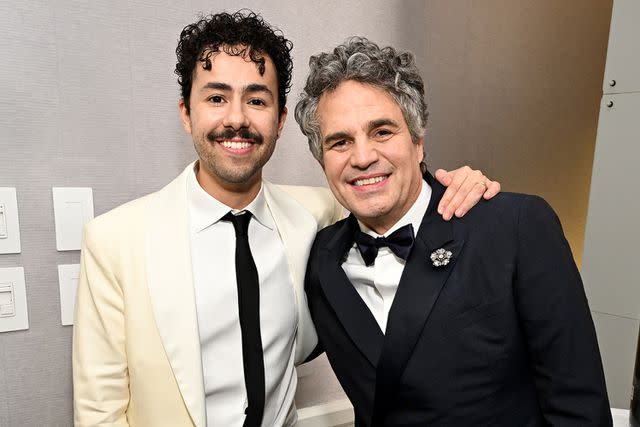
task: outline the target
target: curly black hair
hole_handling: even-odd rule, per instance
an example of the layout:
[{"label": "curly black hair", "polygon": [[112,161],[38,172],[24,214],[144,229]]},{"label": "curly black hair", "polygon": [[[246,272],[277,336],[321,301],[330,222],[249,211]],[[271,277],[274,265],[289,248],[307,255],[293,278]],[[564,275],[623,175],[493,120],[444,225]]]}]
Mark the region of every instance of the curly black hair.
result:
[{"label": "curly black hair", "polygon": [[202,17],[196,22],[187,26],[182,30],[176,51],[177,59],[175,72],[178,76],[178,82],[181,87],[181,95],[184,101],[187,111],[190,111],[190,95],[195,67],[199,61],[205,70],[210,70],[212,65],[210,57],[221,49],[229,55],[238,56],[247,55],[258,67],[259,73],[264,74],[264,54],[268,55],[275,65],[278,82],[278,102],[280,114],[284,110],[286,103],[286,98],[291,86],[291,77],[293,65],[291,57],[292,43],[283,36],[281,31],[271,26],[259,15],[249,10],[244,9],[233,13],[220,13]]}]

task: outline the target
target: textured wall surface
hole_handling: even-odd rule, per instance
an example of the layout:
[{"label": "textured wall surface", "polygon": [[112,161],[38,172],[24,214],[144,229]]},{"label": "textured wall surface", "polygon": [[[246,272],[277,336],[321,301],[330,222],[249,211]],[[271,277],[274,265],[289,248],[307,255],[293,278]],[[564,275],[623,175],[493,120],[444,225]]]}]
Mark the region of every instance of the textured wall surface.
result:
[{"label": "textured wall surface", "polygon": [[[56,252],[51,186],[92,186],[96,215],[164,185],[195,157],[190,139],[183,132],[177,112],[178,90],[174,74],[176,38],[183,26],[193,21],[198,12],[234,11],[243,6],[260,12],[294,41],[295,72],[289,107],[293,106],[302,84],[309,55],[330,48],[351,34],[363,34],[383,44],[391,44],[414,51],[428,84],[431,115],[428,143],[431,167],[454,167],[467,161],[503,182],[505,189],[543,194],[559,212],[576,254],[580,257],[611,1],[584,0],[580,2],[471,0],[314,2],[310,1],[173,1],[121,0],[83,2],[73,0],[0,2],[0,186],[17,187],[22,239],[21,255],[0,255],[0,267],[25,266],[30,330],[0,334],[0,427],[65,426],[72,424],[71,327],[61,327],[56,265],[79,262],[79,252]],[[274,182],[323,185],[322,172],[312,159],[291,115],[266,174]],[[328,373],[326,359],[319,359],[301,383],[297,401],[301,407],[341,397],[340,388]]]}]

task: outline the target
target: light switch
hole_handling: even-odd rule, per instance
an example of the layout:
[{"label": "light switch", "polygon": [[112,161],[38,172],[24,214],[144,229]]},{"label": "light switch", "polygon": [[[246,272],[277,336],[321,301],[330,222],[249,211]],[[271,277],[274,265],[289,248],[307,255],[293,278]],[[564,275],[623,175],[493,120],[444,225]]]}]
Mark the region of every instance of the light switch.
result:
[{"label": "light switch", "polygon": [[12,281],[7,283],[0,283],[0,317],[9,317],[15,315],[15,301]]},{"label": "light switch", "polygon": [[21,252],[17,202],[16,189],[12,187],[0,187],[0,254],[12,254]]},{"label": "light switch", "polygon": [[79,264],[67,264],[63,265],[58,265],[59,287],[60,291],[61,319],[62,325],[73,325],[74,311],[75,302],[79,276],[80,266]]},{"label": "light switch", "polygon": [[83,225],[94,217],[92,188],[52,187],[54,210],[56,238],[56,247],[58,251],[81,250],[81,243]]},{"label": "light switch", "polygon": [[8,236],[7,231],[7,227],[5,215],[5,207],[3,203],[0,203],[0,239],[6,239]]},{"label": "light switch", "polygon": [[15,267],[13,268],[0,268],[0,332],[24,330],[29,328],[24,271],[23,267]]}]

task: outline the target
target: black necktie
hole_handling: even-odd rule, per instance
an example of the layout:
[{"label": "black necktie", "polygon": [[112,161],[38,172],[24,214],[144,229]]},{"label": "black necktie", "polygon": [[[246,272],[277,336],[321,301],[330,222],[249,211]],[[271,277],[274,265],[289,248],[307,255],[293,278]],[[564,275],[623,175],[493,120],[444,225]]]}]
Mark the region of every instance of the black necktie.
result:
[{"label": "black necktie", "polygon": [[411,250],[414,240],[414,234],[412,224],[407,224],[386,237],[381,237],[375,238],[359,230],[355,232],[354,240],[361,254],[366,266],[370,266],[374,264],[380,247],[388,247],[397,256],[406,260]]},{"label": "black necktie", "polygon": [[250,248],[248,238],[248,227],[252,214],[248,212],[238,215],[234,215],[230,212],[221,219],[232,222],[236,235],[236,242],[235,261],[239,309],[239,315],[242,339],[242,348],[245,384],[247,394],[248,406],[245,412],[246,416],[243,427],[259,427],[262,421],[265,401],[265,381],[263,352],[260,328],[260,301],[258,272]]}]

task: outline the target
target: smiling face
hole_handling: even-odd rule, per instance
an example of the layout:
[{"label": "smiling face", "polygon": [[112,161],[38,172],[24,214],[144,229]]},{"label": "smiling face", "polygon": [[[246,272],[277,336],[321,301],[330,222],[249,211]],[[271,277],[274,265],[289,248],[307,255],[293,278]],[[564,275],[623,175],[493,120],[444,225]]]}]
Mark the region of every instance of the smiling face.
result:
[{"label": "smiling face", "polygon": [[260,189],[262,168],[272,155],[286,116],[286,109],[279,115],[276,70],[271,59],[265,55],[265,73],[260,74],[257,64],[242,56],[231,56],[221,51],[212,56],[212,66],[210,70],[204,70],[198,61],[195,68],[190,100],[190,112],[182,100],[180,104],[181,117],[186,131],[191,134],[199,160],[198,181],[207,192],[220,201],[232,207],[242,207],[252,200]]},{"label": "smiling face", "polygon": [[323,166],[330,188],[338,200],[361,221],[379,234],[385,233],[406,213],[416,200],[421,188],[422,176],[419,165],[423,156],[423,140],[413,141],[400,107],[386,91],[373,86],[353,81],[344,81],[334,90],[323,94],[320,99],[317,112],[322,138]]}]

